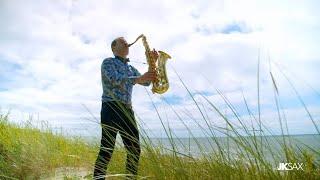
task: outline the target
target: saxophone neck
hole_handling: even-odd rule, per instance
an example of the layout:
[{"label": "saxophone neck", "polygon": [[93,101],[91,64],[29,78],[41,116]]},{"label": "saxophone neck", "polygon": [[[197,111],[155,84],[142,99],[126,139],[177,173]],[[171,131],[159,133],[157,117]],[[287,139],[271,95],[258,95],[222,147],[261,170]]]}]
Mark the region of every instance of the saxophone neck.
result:
[{"label": "saxophone neck", "polygon": [[141,35],[137,37],[135,41],[133,43],[129,44],[129,47],[135,43],[141,38],[143,43],[143,45],[145,49],[145,53],[146,57],[149,67],[149,71],[154,70],[155,70],[156,67],[155,62],[157,60],[152,59],[150,56],[150,48],[145,35],[143,34],[141,34]]},{"label": "saxophone neck", "polygon": [[136,40],[128,45],[129,47],[136,43],[141,37],[142,39],[142,41],[146,51],[150,51],[150,47],[149,46],[145,35],[143,34],[142,34],[136,38]]},{"label": "saxophone neck", "polygon": [[150,50],[150,49],[149,45],[145,36],[143,34],[142,38],[142,41],[146,51],[149,52]]}]

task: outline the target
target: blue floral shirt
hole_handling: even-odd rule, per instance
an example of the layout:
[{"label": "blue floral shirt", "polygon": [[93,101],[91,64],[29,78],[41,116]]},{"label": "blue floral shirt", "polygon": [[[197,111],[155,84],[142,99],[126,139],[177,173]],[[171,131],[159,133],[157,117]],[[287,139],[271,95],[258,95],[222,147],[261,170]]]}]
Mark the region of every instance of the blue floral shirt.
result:
[{"label": "blue floral shirt", "polygon": [[[105,59],[104,60],[101,66],[101,75],[103,92],[102,97],[102,102],[115,101],[120,101],[127,104],[131,104],[131,99],[133,86],[136,78],[137,78],[141,75],[137,69],[132,66],[128,64],[129,59],[124,59],[120,57],[116,56],[114,58],[110,57]],[[145,86],[149,86],[150,82],[143,84]]]}]

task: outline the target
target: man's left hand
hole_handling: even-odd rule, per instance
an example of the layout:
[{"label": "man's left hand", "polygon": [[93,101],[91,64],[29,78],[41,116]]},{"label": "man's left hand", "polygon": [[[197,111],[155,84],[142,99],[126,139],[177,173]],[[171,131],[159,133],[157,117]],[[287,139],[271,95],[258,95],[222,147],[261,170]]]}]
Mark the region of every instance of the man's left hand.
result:
[{"label": "man's left hand", "polygon": [[159,56],[157,51],[154,49],[152,50],[154,51],[150,51],[150,56],[151,58],[156,60],[156,58],[157,60]]}]

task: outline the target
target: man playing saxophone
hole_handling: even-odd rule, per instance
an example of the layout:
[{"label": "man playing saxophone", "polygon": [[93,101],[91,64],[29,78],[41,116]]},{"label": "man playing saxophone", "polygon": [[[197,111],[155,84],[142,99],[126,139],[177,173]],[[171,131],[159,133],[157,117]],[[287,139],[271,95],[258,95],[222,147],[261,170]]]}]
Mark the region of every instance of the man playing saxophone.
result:
[{"label": "man playing saxophone", "polygon": [[[155,71],[149,71],[141,75],[136,68],[128,64],[129,60],[127,57],[129,53],[129,45],[123,37],[119,37],[111,42],[111,49],[115,57],[105,58],[101,66],[101,75],[103,92],[102,96],[101,119],[102,133],[100,149],[98,156],[95,163],[94,172],[94,179],[105,179],[107,167],[112,155],[116,140],[117,133],[119,132],[123,141],[124,146],[127,152],[126,167],[127,174],[131,174],[134,179],[137,174],[141,148],[140,150],[139,133],[131,103],[131,98],[133,85],[138,84],[148,86],[156,79],[156,75]],[[157,59],[159,55],[155,50],[149,52],[151,57]]]}]

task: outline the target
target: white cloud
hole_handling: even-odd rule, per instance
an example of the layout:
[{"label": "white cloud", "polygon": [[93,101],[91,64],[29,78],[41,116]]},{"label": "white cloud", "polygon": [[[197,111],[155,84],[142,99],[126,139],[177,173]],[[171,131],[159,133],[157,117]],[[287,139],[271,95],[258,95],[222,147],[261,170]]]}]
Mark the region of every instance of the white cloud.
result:
[{"label": "white cloud", "polygon": [[[39,114],[41,119],[47,120],[53,124],[65,126],[69,123],[84,122],[83,117],[89,116],[82,104],[86,105],[99,118],[101,89],[100,78],[100,62],[107,56],[112,56],[108,45],[116,36],[125,36],[130,42],[142,33],[146,34],[150,47],[165,51],[173,57],[168,63],[168,72],[170,83],[170,89],[165,95],[168,99],[178,97],[178,104],[173,105],[184,114],[185,110],[200,117],[186,90],[174,72],[172,66],[177,71],[190,90],[209,93],[207,97],[222,108],[224,103],[215,93],[215,88],[221,90],[236,106],[243,106],[241,90],[242,88],[250,106],[257,112],[257,64],[259,49],[261,54],[261,88],[261,104],[266,107],[274,105],[272,84],[269,73],[268,55],[274,61],[283,65],[295,73],[294,82],[302,96],[314,96],[314,92],[303,82],[307,82],[316,89],[320,89],[320,84],[317,80],[318,73],[316,67],[319,63],[318,38],[317,34],[320,27],[316,1],[293,2],[285,1],[232,1],[228,0],[204,1],[122,1],[100,1],[63,0],[59,1],[24,2],[18,1],[1,1],[0,12],[2,24],[0,46],[0,63],[12,63],[20,66],[5,84],[7,90],[0,91],[1,106],[6,109],[10,108],[32,114]],[[141,120],[152,129],[161,129],[159,120],[151,105],[144,87],[134,87],[133,100],[137,114],[141,115]],[[296,97],[291,88],[276,68],[271,66],[282,98]],[[145,62],[143,45],[139,42],[130,49],[130,60]],[[184,128],[172,113],[168,113],[170,123],[176,130]],[[154,101],[160,105],[164,118],[168,107],[164,105],[159,95],[151,95]],[[244,32],[229,31],[232,33],[223,33],[226,28],[240,28]],[[146,71],[148,66],[132,62],[142,72]],[[217,115],[210,114],[213,119]],[[18,115],[12,115],[14,120]]]}]

